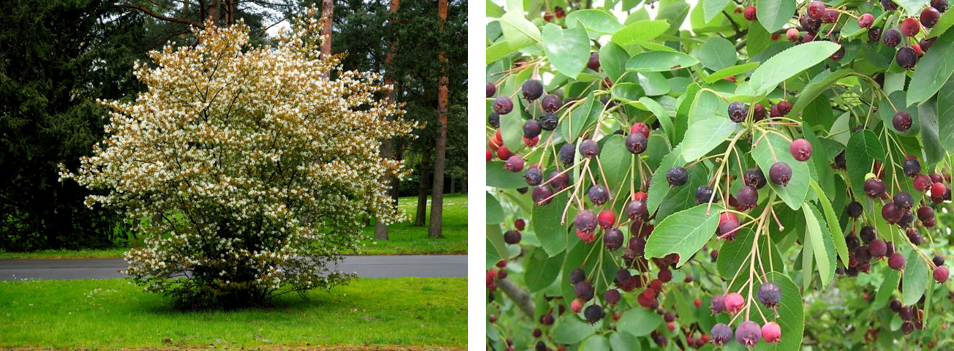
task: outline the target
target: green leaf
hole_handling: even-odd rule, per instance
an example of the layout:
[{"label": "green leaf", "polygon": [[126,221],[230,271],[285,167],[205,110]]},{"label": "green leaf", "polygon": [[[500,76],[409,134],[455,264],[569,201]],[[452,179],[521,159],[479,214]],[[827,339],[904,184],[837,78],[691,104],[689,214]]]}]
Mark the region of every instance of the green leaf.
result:
[{"label": "green leaf", "polygon": [[555,256],[549,257],[545,251],[537,249],[533,251],[531,257],[526,264],[526,271],[533,273],[524,275],[524,279],[529,292],[533,293],[544,289],[552,284],[560,273],[564,260],[564,255],[560,254]]},{"label": "green leaf", "polygon": [[738,123],[733,122],[727,118],[719,116],[715,116],[699,120],[693,120],[687,132],[683,144],[682,154],[685,161],[690,162],[695,160],[707,154],[722,143],[731,135],[740,128]]},{"label": "green leaf", "polygon": [[865,129],[854,133],[849,140],[845,152],[847,171],[852,188],[852,192],[858,196],[864,195],[863,184],[867,173],[871,172],[873,159],[883,161],[885,157],[885,150],[876,135],[869,130]]},{"label": "green leaf", "polygon": [[837,81],[853,71],[850,69],[846,68],[830,73],[826,71],[815,76],[797,96],[797,99],[793,105],[792,109],[789,113],[790,116],[796,116],[821,94],[832,86]]},{"label": "green leaf", "polygon": [[[771,272],[767,274],[767,279],[779,285],[781,289],[781,299],[775,310],[779,316],[775,318],[775,312],[759,303],[752,304],[762,310],[762,314],[770,320],[776,321],[780,326],[782,338],[778,344],[770,344],[763,341],[756,344],[754,350],[759,351],[796,351],[801,349],[802,338],[798,336],[804,335],[805,326],[802,297],[798,288],[789,277],[779,272]],[[756,281],[753,287],[756,291],[762,285]],[[786,339],[785,335],[794,336]]]},{"label": "green leaf", "polygon": [[595,334],[597,330],[596,325],[588,323],[575,316],[570,316],[563,318],[559,318],[552,333],[554,342],[562,344],[576,344],[582,341],[588,337]]},{"label": "green leaf", "polygon": [[656,72],[642,72],[637,74],[638,81],[646,96],[658,96],[666,94],[670,92],[671,87],[669,82],[662,73]]},{"label": "green leaf", "polygon": [[828,198],[827,194],[825,193],[814,179],[810,179],[810,184],[813,188],[818,198],[822,208],[835,249],[842,262],[845,267],[849,267],[849,254],[846,242],[842,230],[838,221],[838,216],[834,210],[831,203]]},{"label": "green leaf", "polygon": [[501,17],[504,13],[503,8],[495,3],[491,0],[486,0],[486,17],[491,18],[497,18]]},{"label": "green leaf", "polygon": [[700,62],[707,68],[713,71],[717,71],[735,65],[737,58],[735,46],[729,40],[719,37],[711,37],[700,47],[699,56]]},{"label": "green leaf", "polygon": [[509,258],[508,252],[506,248],[506,244],[503,239],[503,235],[501,231],[500,225],[487,225],[486,230],[487,263],[486,269],[495,264],[501,259]]},{"label": "green leaf", "polygon": [[937,100],[932,98],[925,103],[918,106],[918,119],[920,123],[920,139],[923,149],[925,157],[925,166],[935,165],[945,159],[946,154],[940,142],[937,104]]},{"label": "green leaf", "polygon": [[622,76],[626,70],[626,62],[629,58],[629,56],[624,49],[615,43],[609,42],[599,50],[600,67],[614,83]]},{"label": "green leaf", "polygon": [[652,40],[664,33],[669,29],[669,24],[665,21],[658,20],[654,21],[637,21],[626,26],[613,33],[611,40],[621,46],[631,45]]},{"label": "green leaf", "polygon": [[771,43],[771,35],[760,23],[756,21],[754,22],[750,22],[749,27],[749,33],[748,35],[746,49],[750,57],[761,54],[764,50],[768,48]]},{"label": "green leaf", "polygon": [[703,8],[706,22],[710,22],[714,18],[717,16],[725,9],[729,2],[729,0],[703,0]]},{"label": "green leaf", "polygon": [[[736,238],[732,241],[728,241],[723,244],[719,250],[717,261],[717,269],[721,277],[733,277],[742,269],[748,270],[751,259],[747,260],[748,256],[751,251],[755,241],[754,231],[749,228],[743,228],[737,234]],[[756,262],[759,272],[763,267],[766,272],[775,271],[780,272],[784,270],[784,264],[777,248],[775,247],[774,242],[770,242],[767,233],[763,231],[759,236],[759,260],[761,263]],[[745,282],[737,280],[736,287],[741,286]]]},{"label": "green leaf", "polygon": [[630,171],[633,157],[631,153],[625,148],[625,137],[621,135],[612,135],[607,138],[600,151],[600,156],[598,160],[608,183],[608,189],[618,189],[624,186],[628,189],[628,184],[626,175]]},{"label": "green leaf", "polygon": [[[654,213],[662,202],[666,195],[670,191],[670,186],[664,176],[652,178],[647,196],[647,204],[649,213]],[[678,145],[661,160],[660,164],[656,169],[654,174],[664,175],[670,168],[678,166],[680,167],[686,164],[685,160],[681,156],[681,145]]]},{"label": "green leaf", "polygon": [[523,125],[527,122],[522,116],[521,101],[514,101],[515,104],[514,109],[511,113],[505,115],[499,116],[500,122],[500,132],[505,146],[513,153],[517,153],[525,147],[523,140]]},{"label": "green leaf", "polygon": [[[946,151],[954,153],[954,79],[947,82],[938,95],[937,100],[937,114],[939,126],[939,141]],[[954,13],[953,10],[947,13]]]},{"label": "green leaf", "polygon": [[937,40],[918,62],[910,83],[907,99],[908,106],[925,101],[938,92],[941,87],[945,84],[954,72],[954,32],[950,32],[940,36]]},{"label": "green leaf", "polygon": [[544,26],[542,36],[545,51],[549,60],[554,68],[561,73],[571,78],[576,79],[577,75],[585,68],[590,55],[589,39],[587,35],[586,30],[582,27],[572,27],[564,30],[559,26],[551,23]]},{"label": "green leaf", "polygon": [[640,342],[638,338],[627,333],[614,332],[610,334],[609,339],[612,351],[641,351],[641,346]]},{"label": "green leaf", "polygon": [[632,308],[623,313],[618,322],[617,329],[620,333],[628,334],[635,337],[639,337],[648,335],[660,325],[662,324],[662,317],[654,312],[644,308]]},{"label": "green leaf", "polygon": [[681,266],[693,255],[704,246],[707,241],[714,235],[718,225],[721,207],[713,204],[709,210],[709,204],[702,204],[668,216],[659,223],[647,241],[645,249],[645,257],[650,258],[663,257],[671,253],[677,253],[682,258],[676,267]]},{"label": "green leaf", "polygon": [[505,220],[505,216],[503,210],[501,206],[495,197],[489,193],[486,193],[486,224],[500,224]]},{"label": "green leaf", "polygon": [[794,0],[760,0],[756,2],[756,12],[758,21],[768,32],[773,32],[782,28],[794,15],[796,5]]},{"label": "green leaf", "polygon": [[486,48],[487,53],[486,54],[487,56],[486,63],[489,64],[501,59],[509,55],[516,50],[511,49],[506,41],[501,41],[491,45]]},{"label": "green leaf", "polygon": [[924,6],[928,4],[930,0],[892,0],[897,4],[905,9],[907,13],[914,14],[918,14]]},{"label": "green leaf", "polygon": [[582,130],[597,120],[591,116],[598,116],[602,109],[601,104],[597,104],[594,94],[592,92],[569,114],[571,115],[560,122],[562,134],[565,140],[572,141],[576,140]]},{"label": "green leaf", "polygon": [[926,38],[932,38],[937,37],[942,35],[950,28],[954,25],[954,13],[945,11],[933,28],[932,28]]},{"label": "green leaf", "polygon": [[556,256],[566,250],[568,230],[561,222],[562,214],[569,196],[565,193],[554,197],[549,204],[542,206],[533,206],[530,223],[536,236],[539,238],[543,248],[550,257]]},{"label": "green leaf", "polygon": [[490,240],[489,238],[485,240],[486,250],[486,259],[485,270],[489,269],[502,259],[501,255],[497,249]]},{"label": "green leaf", "polygon": [[578,351],[606,351],[610,350],[610,344],[609,339],[603,336],[599,335],[594,335],[584,340],[580,345]]},{"label": "green leaf", "polygon": [[902,303],[905,305],[912,305],[918,302],[924,293],[929,281],[929,268],[926,263],[913,248],[907,256],[906,264],[903,271],[901,288],[902,292]]},{"label": "green leaf", "polygon": [[671,117],[662,105],[656,101],[648,97],[641,97],[639,100],[649,111],[653,113],[659,122],[661,127],[668,137],[669,141],[673,138],[675,131]]},{"label": "green leaf", "polygon": [[699,63],[697,59],[691,56],[681,53],[675,52],[651,51],[638,54],[629,59],[626,66],[627,70],[642,72],[659,72],[676,70],[693,66]]},{"label": "green leaf", "polygon": [[619,22],[612,14],[603,10],[589,9],[571,11],[566,17],[565,23],[570,27],[574,26],[578,23],[584,27],[588,33],[613,34],[620,30],[623,26]]},{"label": "green leaf", "polygon": [[884,280],[879,288],[871,307],[873,309],[880,309],[886,306],[890,298],[897,289],[900,277],[900,272],[889,267],[885,266],[882,271],[883,272]]},{"label": "green leaf", "polygon": [[[804,250],[811,249],[816,260],[823,288],[829,284],[834,275],[835,267],[835,259],[833,249],[829,252],[828,247],[833,246],[831,234],[822,228],[821,221],[821,216],[816,208],[808,203],[804,203],[802,207],[806,222],[806,246]],[[809,242],[811,247],[809,248]]]},{"label": "green leaf", "polygon": [[753,72],[750,79],[750,84],[757,94],[764,96],[774,89],[782,82],[813,66],[822,62],[834,53],[840,48],[839,44],[826,41],[814,41],[789,48],[768,59]]},{"label": "green leaf", "polygon": [[708,76],[704,78],[705,83],[710,84],[723,79],[727,77],[734,76],[747,72],[759,66],[759,62],[750,62],[742,64],[724,68],[715,72]]},{"label": "green leaf", "polygon": [[771,182],[767,183],[789,207],[796,210],[800,208],[806,197],[809,186],[810,171],[808,165],[804,162],[795,160],[789,151],[790,142],[775,133],[755,134],[758,143],[753,146],[752,157],[767,177],[771,166],[777,162],[783,162],[789,165],[792,171],[792,176],[787,185],[783,186]]},{"label": "green leaf", "polygon": [[512,9],[502,16],[500,20],[502,30],[506,41],[511,49],[516,50],[535,44],[541,40],[540,32],[538,28],[524,17],[522,11],[518,12]]},{"label": "green leaf", "polygon": [[506,188],[513,189],[526,187],[527,184],[521,173],[515,173],[504,169],[505,162],[496,161],[486,163],[486,168],[487,186],[499,188]]}]

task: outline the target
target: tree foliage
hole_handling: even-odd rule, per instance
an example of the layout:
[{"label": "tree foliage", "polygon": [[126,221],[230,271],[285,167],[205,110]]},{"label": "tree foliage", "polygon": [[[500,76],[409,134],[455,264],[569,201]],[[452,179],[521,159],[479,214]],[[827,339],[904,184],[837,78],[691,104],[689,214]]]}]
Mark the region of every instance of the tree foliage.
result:
[{"label": "tree foliage", "polygon": [[488,343],[495,349],[675,349],[753,346],[757,349],[799,350],[806,345],[821,349],[894,348],[950,348],[951,297],[946,260],[950,258],[951,158],[954,146],[948,142],[954,118],[949,112],[952,66],[946,64],[954,37],[948,29],[954,21],[945,1],[820,2],[700,0],[694,7],[681,0],[643,3],[625,0],[604,2],[605,8],[591,8],[592,2],[488,2],[487,51],[487,233]]},{"label": "tree foliage", "polygon": [[[94,146],[93,156],[83,158],[75,174],[63,168],[62,179],[74,179],[81,185],[106,192],[88,197],[86,205],[110,207],[131,218],[153,218],[146,230],[145,247],[133,249],[125,257],[131,264],[125,272],[148,290],[173,295],[181,307],[262,305],[279,294],[322,287],[328,289],[354,276],[328,266],[340,261],[338,251],[357,248],[362,218],[372,216],[389,223],[401,216],[378,181],[384,174],[404,175],[401,162],[381,158],[376,151],[382,139],[409,134],[414,125],[399,118],[390,122],[385,116],[403,114],[400,106],[379,97],[388,89],[379,74],[340,70],[340,56],[319,57],[319,24],[313,7],[292,32],[282,36],[278,48],[249,46],[249,29],[240,23],[230,28],[207,27],[196,34],[202,45],[149,53],[156,66],[136,65],[136,76],[149,88],[132,102],[103,101],[112,111],[106,139]],[[322,77],[328,70],[336,70],[335,80]]]}]

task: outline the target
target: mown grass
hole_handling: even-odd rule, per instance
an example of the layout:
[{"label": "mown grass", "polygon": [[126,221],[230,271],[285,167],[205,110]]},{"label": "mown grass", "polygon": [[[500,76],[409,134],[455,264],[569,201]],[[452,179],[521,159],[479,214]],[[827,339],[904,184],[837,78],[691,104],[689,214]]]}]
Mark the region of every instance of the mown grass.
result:
[{"label": "mown grass", "polygon": [[[413,217],[416,211],[417,197],[404,197],[399,199],[399,207],[409,215],[408,221],[392,224],[389,228],[389,241],[374,241],[374,222],[362,229],[362,234],[364,238],[361,242],[362,248],[360,252],[343,252],[344,255],[409,255],[440,254],[467,254],[467,209],[468,199],[467,194],[455,194],[445,195],[442,224],[444,238],[436,239],[428,237],[428,226],[413,226]],[[117,247],[106,249],[67,250],[45,250],[30,252],[0,252],[0,259],[27,258],[122,258],[129,247]],[[426,217],[429,224],[430,204],[429,197]]]},{"label": "mown grass", "polygon": [[145,292],[125,279],[54,281],[0,281],[0,348],[29,347],[81,349],[226,347],[230,349],[257,348],[308,347],[340,345],[342,349],[395,345],[412,347],[464,349],[467,341],[467,305],[466,278],[397,278],[393,279],[357,279],[346,286],[333,288],[330,293],[322,291],[307,291],[308,301],[292,294],[279,297],[275,307],[234,311],[183,312],[172,309],[167,299],[159,295]]}]

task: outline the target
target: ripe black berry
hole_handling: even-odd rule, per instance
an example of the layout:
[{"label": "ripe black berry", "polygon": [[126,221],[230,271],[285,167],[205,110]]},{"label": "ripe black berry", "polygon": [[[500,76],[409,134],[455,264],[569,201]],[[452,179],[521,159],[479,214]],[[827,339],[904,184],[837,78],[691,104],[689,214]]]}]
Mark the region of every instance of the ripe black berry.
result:
[{"label": "ripe black berry", "polygon": [[696,199],[698,204],[709,203],[710,199],[714,201],[719,199],[713,199],[713,194],[714,190],[713,187],[706,185],[701,185],[696,189],[695,194]]},{"label": "ripe black berry", "polygon": [[890,0],[880,0],[881,4],[885,11],[897,10],[897,5],[894,1]]},{"label": "ripe black berry", "polygon": [[552,94],[548,94],[542,99],[541,106],[544,111],[550,113],[554,113],[559,110],[562,106],[562,102],[559,96]]},{"label": "ripe black berry", "polygon": [[871,257],[875,259],[879,259],[883,257],[887,254],[887,246],[885,242],[881,239],[874,239],[869,245],[869,252]]},{"label": "ripe black berry", "polygon": [[582,156],[586,158],[591,158],[598,155],[600,150],[597,142],[592,139],[588,139],[583,141],[580,145],[579,150]]},{"label": "ripe black berry", "polygon": [[857,218],[861,215],[863,211],[863,207],[860,203],[856,201],[853,201],[847,205],[846,208],[846,213],[852,218]]},{"label": "ripe black berry", "polygon": [[529,139],[532,139],[540,135],[542,129],[540,124],[537,120],[531,119],[526,121],[523,127],[524,136]]},{"label": "ripe black berry", "polygon": [[926,7],[921,11],[920,18],[920,22],[924,27],[928,28],[932,28],[937,22],[940,16],[940,12],[936,9],[932,7]]},{"label": "ripe black berry", "polygon": [[499,129],[500,127],[500,120],[499,115],[495,112],[491,112],[488,117],[488,122],[491,127],[495,129]]},{"label": "ripe black berry", "polygon": [[579,212],[575,218],[574,223],[578,231],[587,232],[593,232],[596,227],[596,217],[594,213],[585,209],[584,211]]},{"label": "ripe black berry", "polygon": [[917,216],[919,220],[923,221],[927,221],[933,219],[935,216],[933,208],[926,206],[921,206],[917,211]]},{"label": "ripe black berry", "polygon": [[898,64],[900,66],[907,69],[911,69],[915,66],[917,62],[918,56],[916,52],[913,48],[909,47],[902,47],[897,51],[896,56],[896,61]]},{"label": "ripe black berry", "polygon": [[748,347],[754,346],[761,338],[761,327],[756,323],[752,321],[745,321],[740,324],[735,333],[736,340],[741,344]]},{"label": "ripe black berry", "polygon": [[523,83],[522,88],[523,97],[529,101],[533,101],[542,96],[543,92],[543,86],[540,80],[533,79],[529,79]]},{"label": "ripe black berry", "polygon": [[781,296],[781,291],[779,285],[773,282],[767,282],[762,284],[757,293],[758,298],[761,303],[767,307],[771,308],[776,306],[780,300]]},{"label": "ripe black berry", "polygon": [[532,199],[534,203],[541,206],[549,204],[552,201],[551,196],[553,195],[553,191],[548,187],[542,186],[544,187],[534,187],[532,191]]},{"label": "ripe black berry", "polygon": [[603,318],[604,314],[603,309],[598,305],[594,304],[587,307],[584,311],[584,316],[589,323],[594,323],[598,321]]},{"label": "ripe black berry", "polygon": [[558,117],[553,113],[547,112],[539,117],[539,124],[542,130],[551,131],[555,130],[558,125]]},{"label": "ripe black berry", "polygon": [[500,96],[495,99],[493,106],[494,111],[500,115],[504,115],[508,114],[512,111],[513,107],[512,101],[509,97],[505,96]]},{"label": "ripe black berry", "polygon": [[632,133],[625,139],[625,146],[631,153],[636,154],[640,154],[646,150],[648,143],[648,141],[644,135],[640,133]]},{"label": "ripe black berry", "polygon": [[560,148],[559,153],[559,157],[561,162],[564,166],[568,166],[574,163],[575,154],[576,150],[575,145],[571,143],[566,143]]},{"label": "ripe black berry", "polygon": [[770,171],[769,177],[772,182],[778,185],[786,186],[790,180],[792,175],[792,171],[789,165],[783,162],[777,162],[771,166]]},{"label": "ripe black berry", "polygon": [[681,186],[685,184],[688,180],[688,174],[685,168],[679,167],[673,167],[668,170],[666,174],[666,178],[668,182],[671,186]]},{"label": "ripe black berry", "polygon": [[487,82],[486,85],[486,98],[490,98],[491,97],[495,94],[496,90],[496,86],[492,83],[491,82]]},{"label": "ripe black berry", "polygon": [[805,15],[799,17],[799,22],[803,30],[810,33],[806,37],[810,36],[814,33],[817,33],[821,25],[821,21],[817,20]]},{"label": "ripe black berry", "polygon": [[591,202],[596,205],[599,206],[605,203],[609,200],[610,195],[606,188],[600,185],[593,185],[588,191],[588,196]]},{"label": "ripe black berry", "polygon": [[585,272],[581,269],[578,268],[571,271],[570,276],[570,280],[571,284],[576,284],[580,282],[585,280]]},{"label": "ripe black berry", "polygon": [[883,39],[884,44],[890,47],[896,47],[900,43],[901,39],[901,34],[896,28],[891,28],[884,32],[882,36],[882,41]]},{"label": "ripe black berry", "polygon": [[518,244],[521,240],[521,234],[517,231],[513,230],[509,230],[504,233],[504,241],[508,244],[513,245]]},{"label": "ripe black berry", "polygon": [[868,36],[869,40],[874,42],[880,40],[882,35],[882,29],[878,27],[876,27],[868,29]]},{"label": "ripe black berry", "polygon": [[594,295],[594,289],[591,283],[585,280],[584,280],[575,284],[574,289],[576,296],[580,299],[585,302],[590,300]]},{"label": "ripe black berry", "polygon": [[910,177],[914,177],[921,173],[921,165],[917,158],[911,158],[907,158],[904,162],[903,167],[904,173]]},{"label": "ripe black berry", "polygon": [[930,3],[931,7],[932,7],[936,9],[941,13],[945,12],[949,5],[948,0],[931,0]]},{"label": "ripe black berry", "polygon": [[877,238],[877,233],[874,227],[870,226],[864,226],[860,231],[860,238],[864,244],[868,244]]},{"label": "ripe black berry", "polygon": [[552,171],[548,177],[548,183],[553,190],[558,191],[566,188],[569,183],[570,177],[568,172]]},{"label": "ripe black berry", "polygon": [[621,297],[621,295],[619,291],[615,289],[608,289],[604,294],[604,300],[607,304],[612,305],[616,305],[619,301]]},{"label": "ripe black berry", "polygon": [[748,107],[744,103],[740,102],[731,102],[728,107],[728,112],[729,118],[733,121],[737,123],[743,122],[747,115],[748,111]]},{"label": "ripe black berry", "polygon": [[744,171],[743,178],[744,184],[755,187],[756,189],[760,189],[766,185],[766,180],[761,170],[757,168],[751,168]]},{"label": "ripe black berry", "polygon": [[625,213],[631,220],[635,220],[648,217],[648,209],[645,201],[633,200],[628,203],[625,208]]}]

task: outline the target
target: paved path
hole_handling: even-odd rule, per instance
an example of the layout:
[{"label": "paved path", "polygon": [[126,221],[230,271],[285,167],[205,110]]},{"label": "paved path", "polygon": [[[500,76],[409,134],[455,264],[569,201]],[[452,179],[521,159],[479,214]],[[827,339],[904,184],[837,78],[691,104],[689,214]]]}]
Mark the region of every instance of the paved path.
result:
[{"label": "paved path", "polygon": [[[336,269],[345,272],[355,272],[360,277],[373,278],[420,277],[467,277],[467,255],[426,255],[422,256],[348,256]],[[126,268],[127,264],[124,259],[10,259],[0,260],[0,280],[19,280],[28,279],[51,280],[91,279],[123,278],[129,277],[116,271]]]}]

